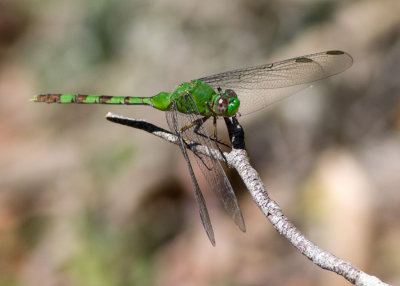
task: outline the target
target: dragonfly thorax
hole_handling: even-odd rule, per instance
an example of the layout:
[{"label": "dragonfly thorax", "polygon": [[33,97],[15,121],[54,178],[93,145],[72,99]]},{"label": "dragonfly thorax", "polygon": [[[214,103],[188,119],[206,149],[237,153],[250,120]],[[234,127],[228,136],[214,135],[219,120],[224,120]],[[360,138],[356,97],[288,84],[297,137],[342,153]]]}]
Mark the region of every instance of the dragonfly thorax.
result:
[{"label": "dragonfly thorax", "polygon": [[217,95],[214,99],[213,106],[213,111],[217,116],[230,117],[236,114],[239,108],[240,102],[236,94],[233,90],[229,89],[228,89],[223,93],[221,93]]}]

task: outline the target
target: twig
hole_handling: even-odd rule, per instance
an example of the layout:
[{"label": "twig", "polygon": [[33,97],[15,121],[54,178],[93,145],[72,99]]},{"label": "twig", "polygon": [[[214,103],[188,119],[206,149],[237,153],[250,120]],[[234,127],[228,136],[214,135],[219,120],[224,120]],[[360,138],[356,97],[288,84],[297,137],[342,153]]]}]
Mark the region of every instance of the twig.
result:
[{"label": "twig", "polygon": [[[231,152],[224,153],[229,167],[235,168],[241,177],[253,198],[254,201],[279,233],[287,239],[290,243],[315,264],[322,268],[336,273],[342,276],[353,284],[363,286],[390,285],[383,282],[376,277],[365,273],[350,263],[335,256],[329,252],[322,249],[306,238],[288,219],[283,213],[278,204],[270,198],[257,172],[251,165],[245,148],[244,139],[244,133],[242,128],[235,117],[231,118],[225,118],[225,120],[233,147]],[[132,119],[110,113],[108,113],[106,117],[109,121],[136,128],[143,130],[161,138],[171,143],[179,144],[178,137],[170,132],[154,125],[143,120]],[[208,156],[212,156],[220,161],[224,161],[220,153],[215,150],[210,154],[205,147],[195,142],[190,142],[192,150]]]}]

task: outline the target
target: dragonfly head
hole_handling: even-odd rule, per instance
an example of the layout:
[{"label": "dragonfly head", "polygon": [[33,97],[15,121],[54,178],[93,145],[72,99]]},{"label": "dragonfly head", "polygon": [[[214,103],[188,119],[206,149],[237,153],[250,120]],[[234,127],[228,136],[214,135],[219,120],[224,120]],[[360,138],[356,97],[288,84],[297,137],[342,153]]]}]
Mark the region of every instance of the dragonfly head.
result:
[{"label": "dragonfly head", "polygon": [[233,90],[229,89],[226,89],[225,92],[218,95],[215,100],[214,105],[213,111],[219,116],[228,117],[230,117],[236,114],[239,108],[240,102],[236,94]]}]

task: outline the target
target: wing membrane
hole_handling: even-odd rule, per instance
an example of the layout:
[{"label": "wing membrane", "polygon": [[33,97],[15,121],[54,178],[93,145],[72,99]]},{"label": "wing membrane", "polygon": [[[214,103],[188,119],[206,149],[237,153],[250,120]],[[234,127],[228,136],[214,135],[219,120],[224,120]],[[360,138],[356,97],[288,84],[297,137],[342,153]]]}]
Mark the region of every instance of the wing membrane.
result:
[{"label": "wing membrane", "polygon": [[179,126],[177,115],[176,105],[173,105],[170,111],[167,111],[167,121],[170,128],[175,134],[178,134],[180,143],[180,147],[184,157],[187,163],[195,195],[195,199],[199,209],[199,212],[203,226],[207,234],[207,235],[213,246],[215,246],[215,240],[214,233],[205,202],[205,201],[200,189],[190,162],[183,139],[179,134],[180,127]]},{"label": "wing membrane", "polygon": [[[230,183],[219,161],[215,159],[201,154],[195,153],[195,159],[200,169],[210,186],[214,191],[227,212],[232,218],[237,226],[243,231],[245,231],[244,221],[235,195]],[[185,140],[188,140],[196,142],[206,147],[211,155],[212,146],[212,142],[209,138],[205,129],[202,125],[201,116],[199,113],[195,104],[191,96],[187,95],[184,99],[180,99],[186,105],[188,110],[198,111],[195,113],[185,114],[175,111],[176,120],[177,124],[172,131],[178,133],[184,127],[191,124],[193,122],[197,121],[201,122],[198,128],[197,134],[194,130],[194,127],[189,128],[180,133],[181,137]]]},{"label": "wing membrane", "polygon": [[247,114],[263,108],[273,103],[306,87],[308,83],[328,77],[344,71],[352,65],[352,59],[350,55],[341,51],[329,51],[298,57],[274,63],[230,71],[206,77],[200,78],[201,81],[206,83],[215,89],[219,87],[224,90],[228,88],[235,90],[241,102],[240,113]]}]

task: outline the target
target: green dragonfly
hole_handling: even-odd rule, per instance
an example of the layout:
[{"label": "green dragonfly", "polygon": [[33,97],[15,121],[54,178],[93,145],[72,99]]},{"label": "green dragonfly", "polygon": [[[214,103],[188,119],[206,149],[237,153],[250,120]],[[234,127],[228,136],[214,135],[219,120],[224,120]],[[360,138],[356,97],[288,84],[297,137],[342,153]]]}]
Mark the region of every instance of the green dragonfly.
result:
[{"label": "green dragonfly", "polygon": [[[205,146],[210,154],[215,147],[221,152],[216,132],[216,118],[221,117],[228,117],[247,114],[263,108],[310,85],[309,83],[341,72],[352,66],[352,56],[342,51],[334,50],[307,55],[273,63],[247,68],[234,70],[182,83],[173,92],[163,92],[151,97],[144,97],[68,94],[41,94],[30,99],[35,102],[56,103],[109,104],[148,105],[165,112],[170,131],[178,136],[181,150],[187,163],[202,223],[211,243],[215,245],[214,233],[205,202],[197,181],[186,150],[191,148],[189,142],[196,142]],[[219,161],[214,158],[199,154],[192,150],[195,160],[204,176],[222,204],[237,226],[245,233],[245,226],[242,214],[232,187]],[[214,127],[213,136],[209,136],[203,125],[208,118],[213,118]]]}]

